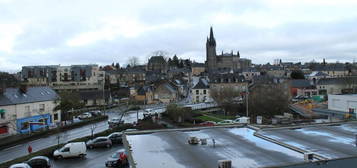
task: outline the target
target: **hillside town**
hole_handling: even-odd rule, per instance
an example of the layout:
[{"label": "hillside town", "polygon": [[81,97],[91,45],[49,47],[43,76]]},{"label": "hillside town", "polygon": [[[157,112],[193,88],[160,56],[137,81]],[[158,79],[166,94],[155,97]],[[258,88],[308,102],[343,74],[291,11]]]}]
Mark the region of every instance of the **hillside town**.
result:
[{"label": "hillside town", "polygon": [[[217,54],[216,47],[217,43],[211,26],[206,43],[206,61],[201,63],[188,59],[182,59],[175,55],[171,56],[162,51],[158,51],[147,60],[147,64],[139,64],[134,56],[125,67],[117,63],[102,65],[93,64],[64,66],[60,65],[49,65],[23,66],[21,71],[15,74],[1,72],[0,105],[0,136],[3,140],[2,149],[13,146],[12,140],[19,144],[40,138],[45,134],[49,134],[54,137],[57,135],[58,144],[72,140],[58,135],[63,130],[69,130],[76,129],[91,133],[75,137],[92,136],[96,133],[101,134],[98,127],[97,123],[104,123],[108,118],[108,125],[100,129],[119,130],[124,128],[133,128],[148,131],[149,137],[142,137],[150,142],[151,134],[156,134],[154,129],[176,128],[180,132],[186,130],[190,131],[199,130],[211,133],[201,127],[216,127],[236,130],[239,135],[245,125],[261,134],[255,138],[269,139],[270,134],[262,128],[279,127],[296,127],[300,125],[338,123],[353,124],[348,122],[356,119],[357,85],[357,64],[353,62],[348,63],[328,62],[324,60],[301,63],[283,62],[280,58],[269,64],[254,64],[254,60],[242,58],[240,51],[227,53]],[[146,147],[136,147],[129,158],[128,162],[140,165],[150,164],[138,153],[144,153],[154,149]],[[138,144],[132,139],[135,132],[126,134],[127,147]],[[296,160],[281,162],[267,162],[265,166],[281,166],[278,164],[300,163]],[[322,154],[318,152],[312,158],[319,160],[329,160]],[[2,150],[1,162],[11,161],[12,154],[7,157]],[[190,136],[192,143],[199,143],[199,139],[194,139],[201,134]],[[166,137],[175,132],[169,131],[159,135]],[[16,153],[12,155],[25,156],[26,152]],[[207,140],[201,140],[202,145],[207,144]],[[44,147],[33,145],[38,150]],[[231,159],[225,164],[233,164]],[[243,124],[243,128],[234,128],[238,126]],[[160,163],[154,163],[158,168]],[[357,150],[352,152],[357,155]],[[217,130],[216,134],[222,134]],[[316,129],[321,129],[319,125]],[[239,161],[233,159],[235,163]]]},{"label": "hillside town", "polygon": [[[357,4],[349,2],[308,2],[303,1],[221,2],[214,1],[184,2],[145,2],[140,0],[133,2],[45,2],[24,2],[20,5],[18,0],[0,1],[0,13],[4,13],[0,20],[0,168],[101,168],[105,167],[134,168],[267,168],[275,167],[288,168],[354,168],[357,162],[357,63],[355,59],[355,43],[354,8]],[[335,7],[340,14],[351,9],[349,17],[336,14]]]}]

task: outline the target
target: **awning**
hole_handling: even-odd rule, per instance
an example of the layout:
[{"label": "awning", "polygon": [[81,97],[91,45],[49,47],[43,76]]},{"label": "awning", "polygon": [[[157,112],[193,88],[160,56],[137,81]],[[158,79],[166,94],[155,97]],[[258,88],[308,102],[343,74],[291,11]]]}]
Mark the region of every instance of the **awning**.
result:
[{"label": "awning", "polygon": [[0,109],[0,114],[3,113],[5,113],[5,109]]}]

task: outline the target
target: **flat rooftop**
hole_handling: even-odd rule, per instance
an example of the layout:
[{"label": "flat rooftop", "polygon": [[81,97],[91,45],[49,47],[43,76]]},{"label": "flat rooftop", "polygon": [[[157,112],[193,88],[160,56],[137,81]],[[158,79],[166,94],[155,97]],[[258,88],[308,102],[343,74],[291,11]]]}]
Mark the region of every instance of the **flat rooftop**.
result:
[{"label": "flat rooftop", "polygon": [[[183,168],[188,167],[201,168],[218,167],[218,160],[231,160],[233,167],[240,168],[261,167],[285,165],[304,162],[303,154],[294,151],[276,144],[264,140],[253,135],[254,130],[247,128],[206,128],[195,131],[179,130],[172,130],[143,134],[126,135],[126,139],[131,147],[131,154],[135,163],[138,168],[150,167],[161,168]],[[207,138],[207,145],[189,145],[187,139],[192,136],[199,138]],[[213,145],[213,138],[215,141],[215,145]]]},{"label": "flat rooftop", "polygon": [[324,125],[314,126],[299,128],[284,128],[278,129],[264,130],[258,131],[258,133],[265,136],[284,143],[307,151],[312,152],[329,159],[333,159],[351,157],[357,156],[356,138],[357,130],[357,122],[350,123],[346,123],[335,125]]}]

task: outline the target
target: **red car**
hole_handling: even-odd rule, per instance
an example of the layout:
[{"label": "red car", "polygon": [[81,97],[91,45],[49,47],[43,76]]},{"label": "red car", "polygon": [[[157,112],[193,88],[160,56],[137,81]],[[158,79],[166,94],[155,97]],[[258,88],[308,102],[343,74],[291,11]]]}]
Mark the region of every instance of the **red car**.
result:
[{"label": "red car", "polygon": [[204,122],[199,124],[199,125],[204,126],[214,126],[217,124],[215,122],[211,121],[206,121]]}]

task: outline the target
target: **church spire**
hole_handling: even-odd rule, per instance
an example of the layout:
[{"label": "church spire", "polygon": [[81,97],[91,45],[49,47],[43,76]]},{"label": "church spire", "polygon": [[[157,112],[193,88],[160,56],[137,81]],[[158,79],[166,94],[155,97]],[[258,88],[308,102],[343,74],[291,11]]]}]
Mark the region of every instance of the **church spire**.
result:
[{"label": "church spire", "polygon": [[211,25],[210,30],[209,43],[211,45],[215,46],[216,44],[215,37],[214,39],[213,29]]}]

